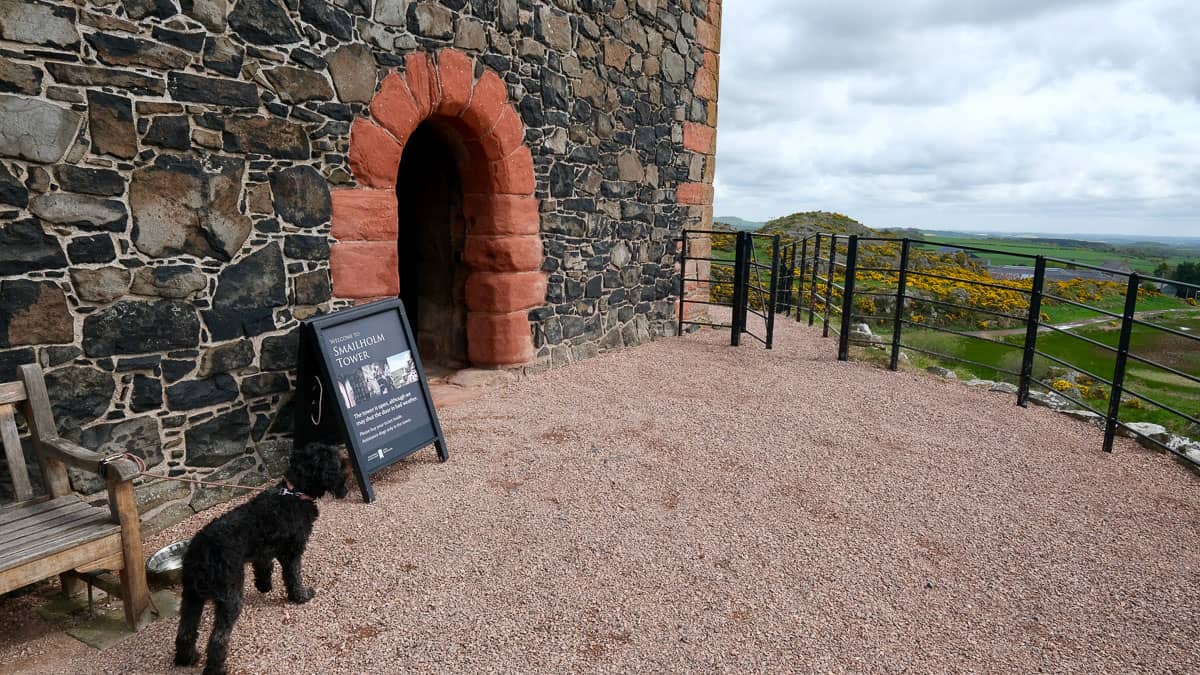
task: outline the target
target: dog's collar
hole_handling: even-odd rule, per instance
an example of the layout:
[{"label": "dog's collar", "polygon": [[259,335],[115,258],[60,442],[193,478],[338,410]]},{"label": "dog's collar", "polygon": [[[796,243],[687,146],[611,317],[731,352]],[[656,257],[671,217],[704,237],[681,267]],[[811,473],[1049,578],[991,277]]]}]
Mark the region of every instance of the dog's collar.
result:
[{"label": "dog's collar", "polygon": [[279,486],[281,496],[294,496],[307,501],[315,501],[314,497],[295,489],[293,485],[288,481],[285,480],[284,485]]}]

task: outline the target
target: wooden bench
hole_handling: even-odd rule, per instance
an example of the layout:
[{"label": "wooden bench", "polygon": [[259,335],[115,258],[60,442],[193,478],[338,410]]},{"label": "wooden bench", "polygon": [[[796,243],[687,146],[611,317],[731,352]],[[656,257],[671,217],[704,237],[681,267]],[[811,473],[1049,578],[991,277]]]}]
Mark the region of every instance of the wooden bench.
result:
[{"label": "wooden bench", "polygon": [[[0,434],[17,502],[0,507],[0,594],[55,576],[60,576],[64,592],[73,593],[81,587],[80,575],[103,570],[119,571],[119,584],[99,579],[97,585],[120,594],[127,623],[135,631],[142,622],[150,602],[145,574],[140,525],[132,479],[138,475],[138,467],[127,458],[108,460],[58,436],[41,369],[36,365],[23,365],[18,382],[0,383]],[[88,505],[71,489],[66,466],[101,475],[107,485],[109,509]],[[29,427],[32,443],[48,495],[35,498],[21,446],[14,411],[18,405]]]}]

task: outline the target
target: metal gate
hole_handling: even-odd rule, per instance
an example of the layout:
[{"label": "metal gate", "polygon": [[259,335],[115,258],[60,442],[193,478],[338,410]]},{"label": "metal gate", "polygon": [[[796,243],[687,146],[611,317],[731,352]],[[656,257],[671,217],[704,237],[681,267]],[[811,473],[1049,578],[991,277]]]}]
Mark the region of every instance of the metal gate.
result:
[{"label": "metal gate", "polygon": [[[793,305],[791,292],[796,251],[794,243],[782,248],[779,235],[685,229],[681,236],[680,260],[679,305],[677,335],[682,335],[686,326],[705,326],[715,328],[730,328],[730,346],[739,346],[742,334],[748,335],[762,343],[769,350],[772,346],[776,311],[786,311]],[[689,320],[685,309],[688,304],[730,308],[730,321],[726,322]],[[707,286],[709,291],[707,299],[688,298],[688,283]],[[705,255],[693,254],[694,239],[708,236],[711,245]],[[761,335],[748,327],[747,320],[750,314],[763,319],[764,327]],[[707,263],[711,266],[708,278],[699,277],[697,263]]]}]

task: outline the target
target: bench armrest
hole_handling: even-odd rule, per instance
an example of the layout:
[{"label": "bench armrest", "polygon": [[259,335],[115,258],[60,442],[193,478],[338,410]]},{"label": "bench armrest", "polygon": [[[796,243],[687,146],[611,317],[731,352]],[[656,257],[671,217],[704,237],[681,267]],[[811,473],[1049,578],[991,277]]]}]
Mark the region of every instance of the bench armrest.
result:
[{"label": "bench armrest", "polygon": [[65,464],[83,470],[100,475],[106,479],[112,479],[118,482],[130,480],[139,474],[139,470],[135,463],[127,458],[121,457],[104,461],[104,457],[98,453],[86,449],[60,436],[41,440],[43,450]]}]

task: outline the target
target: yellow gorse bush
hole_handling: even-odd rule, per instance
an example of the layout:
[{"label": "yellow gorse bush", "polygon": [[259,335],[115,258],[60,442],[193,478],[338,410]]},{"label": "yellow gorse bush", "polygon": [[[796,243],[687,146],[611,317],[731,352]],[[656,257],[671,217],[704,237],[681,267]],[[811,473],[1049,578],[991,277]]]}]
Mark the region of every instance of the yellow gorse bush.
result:
[{"label": "yellow gorse bush", "polygon": [[[1032,279],[999,279],[992,276],[981,261],[969,257],[965,252],[941,253],[914,245],[910,246],[906,287],[907,307],[912,322],[937,325],[972,324],[983,330],[1018,325],[1024,322],[1033,285]],[[898,287],[899,275],[895,270],[900,262],[901,243],[892,241],[880,242],[868,241],[859,245],[857,279],[860,286],[876,289]],[[1043,289],[1046,294],[1085,304],[1095,304],[1123,297],[1126,292],[1126,283],[1122,281],[1073,279],[1066,281],[1048,281]],[[718,302],[729,302],[732,296],[732,269],[713,265],[712,299]],[[855,297],[856,313],[876,316],[882,310],[873,296]],[[733,251],[733,234],[713,234],[712,239],[713,250]],[[822,301],[827,288],[827,262],[818,262],[818,296]],[[808,263],[803,278],[806,302],[811,292],[813,250],[810,243]],[[837,262],[845,262],[847,253],[846,239],[839,239],[835,249]],[[823,239],[821,249],[816,254],[820,261],[828,261],[829,239]],[[975,313],[977,309],[1009,316],[980,319]],[[834,284],[844,284],[844,274],[841,268],[834,268]],[[1157,291],[1139,288],[1138,298],[1159,295]],[[1043,306],[1062,304],[1051,298],[1043,298]],[[839,291],[833,288],[832,300],[840,307]],[[1047,323],[1051,317],[1043,310],[1038,319]],[[761,306],[760,302],[751,296],[751,302]]]}]

